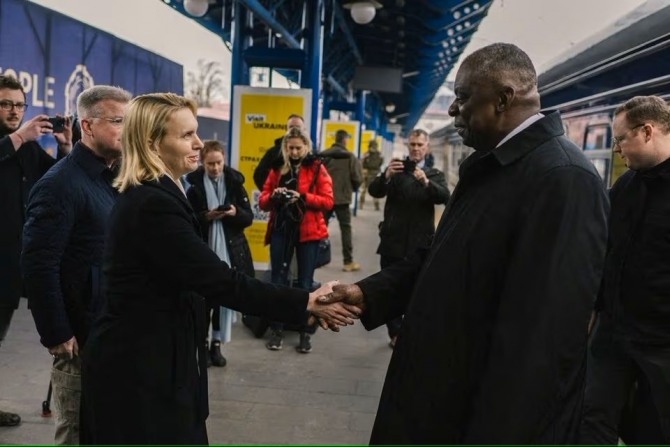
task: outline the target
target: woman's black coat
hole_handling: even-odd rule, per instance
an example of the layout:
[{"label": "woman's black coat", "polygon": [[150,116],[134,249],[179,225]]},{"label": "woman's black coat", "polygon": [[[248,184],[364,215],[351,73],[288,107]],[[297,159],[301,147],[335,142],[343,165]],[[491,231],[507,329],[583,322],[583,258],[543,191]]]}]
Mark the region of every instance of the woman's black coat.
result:
[{"label": "woman's black coat", "polygon": [[99,444],[198,444],[207,442],[205,423],[208,413],[205,338],[205,304],[216,304],[248,314],[264,316],[268,319],[296,324],[305,323],[308,292],[260,282],[228,267],[201,239],[199,223],[186,197],[172,180],[164,176],[158,181],[146,181],[121,193],[112,211],[104,259],[106,306],[100,319],[95,322],[83,355],[81,442]]},{"label": "woman's black coat", "polygon": [[[233,204],[236,208],[236,216],[224,216],[222,220],[232,267],[250,276],[254,276],[254,267],[251,252],[246,238],[244,234],[244,229],[253,223],[253,215],[247,193],[244,187],[244,177],[240,172],[224,165],[224,176],[226,188],[226,204]],[[186,176],[188,181],[192,185],[187,192],[187,197],[200,222],[203,241],[208,242],[211,222],[207,220],[205,216],[208,211],[207,200],[204,185],[205,172],[202,167]]]}]

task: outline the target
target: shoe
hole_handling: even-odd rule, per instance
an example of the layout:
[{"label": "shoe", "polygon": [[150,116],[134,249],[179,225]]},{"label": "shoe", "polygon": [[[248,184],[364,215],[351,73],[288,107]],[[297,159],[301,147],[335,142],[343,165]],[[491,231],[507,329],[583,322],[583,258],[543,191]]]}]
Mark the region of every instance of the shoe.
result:
[{"label": "shoe", "polygon": [[312,348],[311,344],[310,337],[309,335],[304,333],[300,333],[300,342],[298,346],[296,346],[296,350],[300,353],[304,353],[303,354],[311,352]]},{"label": "shoe", "polygon": [[270,340],[266,343],[266,348],[274,351],[282,349],[283,341],[283,336],[282,331],[276,330],[271,331]]},{"label": "shoe", "polygon": [[222,367],[226,366],[227,361],[221,352],[221,342],[218,340],[212,340],[209,351],[209,357],[213,366]]},{"label": "shoe", "polygon": [[18,426],[21,422],[21,417],[17,414],[1,411],[0,412],[0,426]]},{"label": "shoe", "polygon": [[360,264],[354,261],[350,261],[352,262],[345,263],[343,266],[342,270],[345,272],[351,272],[360,270],[361,267]]}]

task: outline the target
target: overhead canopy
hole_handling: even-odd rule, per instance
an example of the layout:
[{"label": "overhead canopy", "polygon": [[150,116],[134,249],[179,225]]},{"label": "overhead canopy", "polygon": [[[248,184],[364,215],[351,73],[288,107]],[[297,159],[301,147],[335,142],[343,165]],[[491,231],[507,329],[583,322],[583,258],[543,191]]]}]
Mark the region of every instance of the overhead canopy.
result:
[{"label": "overhead canopy", "polygon": [[[354,76],[358,66],[389,68],[397,69],[393,72],[387,72],[388,78],[378,80],[392,81],[394,73],[401,76],[402,93],[374,92],[372,106],[393,111],[383,113],[386,120],[397,120],[405,132],[415,125],[465,48],[488,10],[492,0],[376,0],[379,7],[374,18],[369,24],[359,25],[353,21],[347,5],[359,0],[210,0],[206,14],[198,19],[184,11],[182,0],[160,0],[192,18],[227,41],[231,40],[233,2],[237,1],[254,12],[252,24],[253,47],[294,48],[304,33],[303,6],[306,1],[322,1],[324,8],[324,41],[322,65],[322,76],[325,97],[331,100],[351,100],[353,91],[351,84],[360,85],[361,78]],[[282,73],[297,81],[299,72],[283,70]],[[277,34],[276,23],[288,31],[289,36]],[[280,58],[285,57],[278,52]],[[386,108],[390,104],[396,106]]]}]

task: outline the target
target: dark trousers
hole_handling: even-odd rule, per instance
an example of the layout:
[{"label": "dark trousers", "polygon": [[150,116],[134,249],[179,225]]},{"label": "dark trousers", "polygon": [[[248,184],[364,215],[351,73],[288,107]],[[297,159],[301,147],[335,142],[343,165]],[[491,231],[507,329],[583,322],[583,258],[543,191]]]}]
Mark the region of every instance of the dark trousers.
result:
[{"label": "dark trousers", "polygon": [[[318,253],[319,240],[300,242],[296,243],[286,238],[284,232],[278,231],[272,233],[270,246],[271,276],[271,282],[275,284],[289,285],[289,269],[292,257],[295,252],[297,258],[298,280],[298,287],[305,290],[311,290]],[[273,330],[283,330],[283,324],[278,322],[272,322],[270,326]]]},{"label": "dark trousers", "polygon": [[[390,338],[394,338],[400,333],[403,317],[401,316],[390,321],[386,324],[388,332]],[[402,258],[393,257],[382,255],[380,257],[380,264],[381,270],[389,266],[402,260]]]},{"label": "dark trousers", "polygon": [[609,318],[601,313],[589,344],[587,367],[587,378],[584,409],[580,433],[580,444],[604,444],[617,445],[620,436],[626,444],[670,444],[670,345],[656,346],[637,343],[616,329]]},{"label": "dark trousers", "polygon": [[5,338],[9,328],[14,311],[14,309],[8,308],[0,308],[0,346]]},{"label": "dark trousers", "polygon": [[351,212],[349,204],[342,204],[340,205],[334,205],[333,209],[325,213],[326,222],[329,223],[329,222],[334,213],[338,221],[341,234],[342,247],[343,261],[345,264],[353,262],[352,228],[351,221]]}]

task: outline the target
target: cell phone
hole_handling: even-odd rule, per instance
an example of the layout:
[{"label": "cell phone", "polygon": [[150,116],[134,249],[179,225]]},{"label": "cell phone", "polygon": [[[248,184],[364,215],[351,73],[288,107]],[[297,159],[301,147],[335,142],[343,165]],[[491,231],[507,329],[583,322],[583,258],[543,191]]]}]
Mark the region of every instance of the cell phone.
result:
[{"label": "cell phone", "polygon": [[216,209],[219,211],[227,211],[231,209],[233,207],[229,204],[224,204],[226,205],[221,205]]},{"label": "cell phone", "polygon": [[54,117],[49,117],[48,120],[51,123],[53,127],[52,131],[55,133],[61,133],[64,131],[65,123],[65,118],[63,117],[56,116]]},{"label": "cell phone", "polygon": [[408,159],[404,159],[406,160],[403,160],[403,171],[407,173],[412,173],[415,171],[417,163],[416,161]]}]

